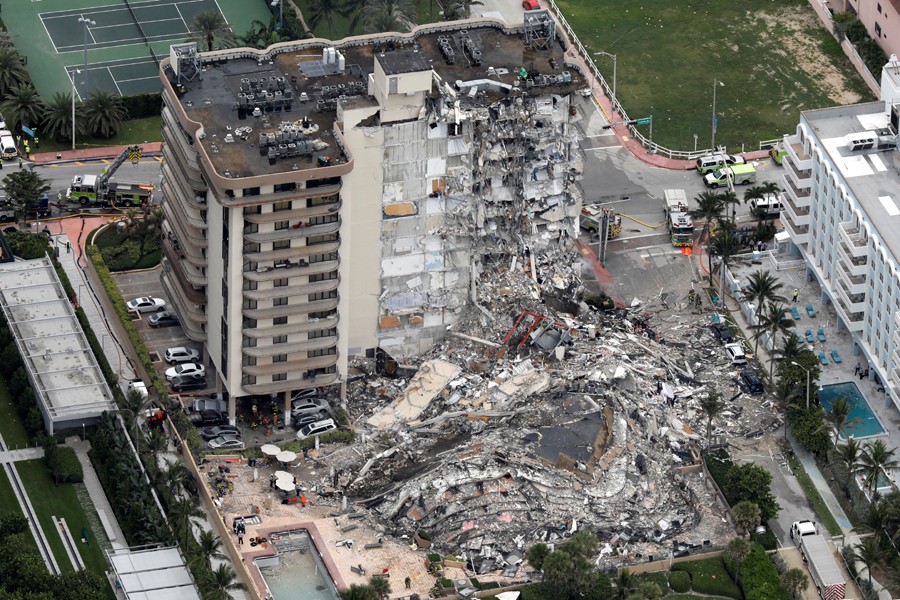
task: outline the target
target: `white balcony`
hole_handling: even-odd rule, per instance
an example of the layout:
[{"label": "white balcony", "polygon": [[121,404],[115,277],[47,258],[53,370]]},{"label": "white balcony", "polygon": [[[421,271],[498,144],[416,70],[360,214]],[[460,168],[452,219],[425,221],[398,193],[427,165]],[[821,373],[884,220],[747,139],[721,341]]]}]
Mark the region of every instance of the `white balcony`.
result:
[{"label": "white balcony", "polygon": [[854,276],[867,276],[868,270],[867,258],[857,257],[853,257],[850,253],[851,246],[847,243],[839,238],[836,248],[836,254],[840,260],[844,263],[843,267],[847,270],[849,275]]},{"label": "white balcony", "polygon": [[808,190],[811,188],[812,178],[812,169],[800,169],[796,167],[788,160],[784,160],[782,165],[785,165],[785,173],[784,177],[799,190]]},{"label": "white balcony", "polygon": [[787,193],[780,194],[783,211],[788,215],[792,222],[797,224],[799,226],[808,226],[810,222],[810,211],[808,207],[802,208],[796,205]]},{"label": "white balcony", "polygon": [[782,222],[786,230],[789,234],[793,243],[799,246],[801,245],[808,244],[810,235],[809,234],[809,225],[798,225],[792,222],[790,216],[786,216],[784,212],[782,215]]},{"label": "white balcony", "polygon": [[793,164],[795,164],[798,170],[808,170],[812,168],[812,158],[806,154],[800,141],[799,136],[795,134],[786,138],[784,146],[787,152],[787,156]]},{"label": "white balcony", "polygon": [[811,191],[809,187],[805,188],[801,188],[795,185],[793,181],[787,174],[782,174],[782,186],[785,190],[785,194],[792,203],[798,208],[809,208],[811,204]]},{"label": "white balcony", "polygon": [[859,227],[852,222],[839,223],[838,230],[841,241],[847,245],[847,250],[851,257],[868,257],[868,239]]},{"label": "white balcony", "polygon": [[864,294],[866,290],[866,276],[851,275],[848,265],[844,258],[840,258],[837,262],[837,266],[836,271],[847,292],[852,295],[859,294]]}]

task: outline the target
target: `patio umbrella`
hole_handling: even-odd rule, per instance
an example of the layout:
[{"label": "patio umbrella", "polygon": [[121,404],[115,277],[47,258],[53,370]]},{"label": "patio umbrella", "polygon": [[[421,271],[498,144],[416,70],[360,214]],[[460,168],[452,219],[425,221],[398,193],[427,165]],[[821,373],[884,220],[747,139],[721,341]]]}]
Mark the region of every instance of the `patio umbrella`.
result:
[{"label": "patio umbrella", "polygon": [[260,449],[262,453],[268,456],[275,456],[281,452],[281,449],[277,446],[273,444],[264,444]]},{"label": "patio umbrella", "polygon": [[295,486],[291,479],[283,478],[278,478],[275,483],[276,488],[283,491],[288,492],[295,490]]},{"label": "patio umbrella", "polygon": [[276,455],[276,459],[280,462],[285,463],[291,462],[297,459],[297,453],[290,451],[283,451]]},{"label": "patio umbrella", "polygon": [[294,475],[288,472],[279,470],[274,473],[275,477],[279,479],[283,478],[293,480],[294,476]]}]

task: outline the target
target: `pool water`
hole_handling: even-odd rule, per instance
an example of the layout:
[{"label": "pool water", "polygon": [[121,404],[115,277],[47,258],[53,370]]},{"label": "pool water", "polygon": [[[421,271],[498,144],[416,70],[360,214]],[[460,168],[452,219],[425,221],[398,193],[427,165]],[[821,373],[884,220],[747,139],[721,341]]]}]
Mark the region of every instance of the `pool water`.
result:
[{"label": "pool water", "polygon": [[[818,393],[821,404],[825,411],[830,411],[834,399],[845,396],[852,407],[848,419],[857,419],[857,422],[845,428],[848,433],[858,439],[880,435],[884,433],[884,429],[854,382],[844,383],[824,386]],[[842,434],[842,439],[846,439],[846,435]]]},{"label": "pool water", "polygon": [[277,565],[265,566],[272,562],[272,559],[258,559],[258,566],[265,582],[274,600],[339,600],[339,595],[310,538],[305,532],[292,532],[282,535],[281,541],[271,540],[279,551]]}]

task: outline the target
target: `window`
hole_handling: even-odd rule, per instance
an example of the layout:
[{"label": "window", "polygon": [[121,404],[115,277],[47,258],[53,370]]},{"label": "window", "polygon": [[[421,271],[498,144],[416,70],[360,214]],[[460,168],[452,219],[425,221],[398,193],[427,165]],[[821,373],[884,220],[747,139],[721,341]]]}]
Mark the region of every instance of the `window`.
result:
[{"label": "window", "polygon": [[277,212],[281,211],[290,210],[291,208],[291,201],[285,201],[283,202],[278,202],[273,204],[273,212]]},{"label": "window", "polygon": [[243,288],[244,291],[254,291],[258,289],[258,283],[259,282],[245,279],[244,281]]},{"label": "window", "polygon": [[307,206],[311,207],[330,204],[335,203],[339,201],[338,195],[328,195],[330,196],[325,196],[314,198],[308,200]]},{"label": "window", "polygon": [[256,196],[260,195],[260,187],[253,187],[251,188],[247,188],[243,189],[243,197],[247,197]]},{"label": "window", "polygon": [[242,308],[246,310],[252,310],[257,308],[257,301],[244,298],[242,305]]},{"label": "window", "polygon": [[221,371],[222,371],[227,373],[228,365],[228,325],[224,316],[221,319]]},{"label": "window", "polygon": [[287,377],[287,373],[282,373],[278,374],[273,374],[272,377],[272,382],[275,382],[286,381]]},{"label": "window", "polygon": [[312,294],[309,295],[309,301],[314,301],[328,299],[337,298],[337,290],[331,290],[331,291]]},{"label": "window", "polygon": [[338,256],[339,255],[335,252],[331,253],[311,255],[308,259],[308,263],[312,264],[329,261],[337,260]]},{"label": "window", "polygon": [[281,335],[273,337],[273,344],[282,344],[287,342],[287,335]]},{"label": "window", "polygon": [[246,386],[249,385],[255,385],[257,380],[256,381],[256,376],[250,375],[242,375],[242,385]]},{"label": "window", "polygon": [[316,339],[325,337],[336,336],[336,328],[327,329],[312,331],[308,334],[309,339]]},{"label": "window", "polygon": [[257,360],[255,356],[244,355],[242,358],[242,366],[246,367],[247,366],[257,366]]},{"label": "window", "polygon": [[880,15],[882,12],[882,7],[880,3],[877,3],[877,11]]},{"label": "window", "polygon": [[288,220],[285,220],[276,222],[274,227],[275,231],[284,230],[289,228],[289,222]]},{"label": "window", "polygon": [[318,217],[313,217],[309,219],[309,225],[317,225],[338,222],[338,214],[332,214]]},{"label": "window", "polygon": [[394,94],[398,93],[398,77],[390,77],[389,80],[389,93]]},{"label": "window", "polygon": [[338,274],[337,271],[332,271],[324,273],[310,275],[309,280],[311,282],[323,281],[328,280],[337,279]]},{"label": "window", "polygon": [[254,223],[249,223],[249,222],[245,224],[244,229],[244,233],[247,234],[253,234],[258,232],[258,224]]},{"label": "window", "polygon": [[297,182],[290,182],[288,183],[276,184],[274,187],[274,192],[282,192],[293,191],[297,189]]},{"label": "window", "polygon": [[880,23],[876,23],[874,29],[876,36],[881,37],[882,35],[882,29],[880,25]]},{"label": "window", "polygon": [[278,298],[273,298],[273,306],[284,306],[288,305],[288,297],[276,297]]},{"label": "window", "polygon": [[291,245],[290,240],[281,240],[273,242],[273,250],[286,249],[290,248]]},{"label": "window", "polygon": [[284,287],[288,285],[288,278],[281,278],[274,280],[273,284],[275,288],[276,287]]},{"label": "window", "polygon": [[223,279],[222,284],[222,297],[224,298],[228,298],[228,288],[227,281]]},{"label": "window", "polygon": [[244,317],[242,321],[242,327],[246,329],[251,329],[257,327],[257,323],[256,319],[252,319],[250,318]]},{"label": "window", "polygon": [[275,317],[273,320],[273,324],[274,326],[281,325],[286,325],[288,320],[289,319],[285,316],[281,316],[283,317]]},{"label": "window", "polygon": [[257,347],[257,339],[249,336],[244,336],[243,339],[242,346],[245,348],[253,348]]},{"label": "window", "polygon": [[338,240],[338,233],[333,233],[335,234],[331,234],[316,236],[310,236],[307,240],[307,245],[311,246],[314,245],[328,243]]},{"label": "window", "polygon": [[273,356],[272,361],[274,363],[286,362],[287,360],[287,354],[278,354]]},{"label": "window", "polygon": [[308,357],[311,358],[322,356],[335,355],[337,351],[335,347],[331,347],[323,349],[310,351],[308,353]]}]

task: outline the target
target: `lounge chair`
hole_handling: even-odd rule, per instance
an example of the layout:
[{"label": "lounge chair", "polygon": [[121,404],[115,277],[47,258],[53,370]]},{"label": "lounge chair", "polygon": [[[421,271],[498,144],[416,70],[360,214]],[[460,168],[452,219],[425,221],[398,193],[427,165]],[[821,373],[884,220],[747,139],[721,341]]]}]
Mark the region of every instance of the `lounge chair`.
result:
[{"label": "lounge chair", "polygon": [[827,359],[824,351],[821,351],[818,356],[820,363],[826,367],[829,363]]},{"label": "lounge chair", "polygon": [[791,308],[791,313],[794,319],[796,320],[800,320],[801,316],[796,306]]},{"label": "lounge chair", "polygon": [[827,340],[826,335],[823,328],[819,327],[817,334],[818,336],[818,340],[821,342],[826,342]]},{"label": "lounge chair", "polygon": [[813,343],[815,340],[811,329],[806,329],[805,333],[806,341],[809,343]]},{"label": "lounge chair", "polygon": [[807,305],[806,310],[810,318],[814,318],[816,317],[816,313],[814,309],[812,304],[811,303]]},{"label": "lounge chair", "polygon": [[842,363],[842,360],[837,351],[838,350],[832,350],[831,352],[831,356],[833,361],[838,364]]}]

